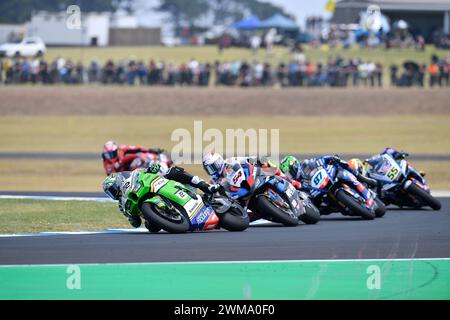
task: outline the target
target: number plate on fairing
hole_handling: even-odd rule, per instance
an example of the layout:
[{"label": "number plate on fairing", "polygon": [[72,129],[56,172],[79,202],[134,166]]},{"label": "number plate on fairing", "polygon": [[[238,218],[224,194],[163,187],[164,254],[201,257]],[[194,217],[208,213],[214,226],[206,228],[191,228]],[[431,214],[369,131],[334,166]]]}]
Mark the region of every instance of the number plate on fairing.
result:
[{"label": "number plate on fairing", "polygon": [[319,189],[325,188],[329,180],[327,173],[325,169],[322,169],[317,172],[316,172],[311,180],[311,183],[312,187]]},{"label": "number plate on fairing", "polygon": [[378,174],[383,176],[386,179],[391,181],[395,181],[401,173],[402,171],[400,167],[395,160],[391,157],[387,155],[383,155],[383,163],[377,171]]}]

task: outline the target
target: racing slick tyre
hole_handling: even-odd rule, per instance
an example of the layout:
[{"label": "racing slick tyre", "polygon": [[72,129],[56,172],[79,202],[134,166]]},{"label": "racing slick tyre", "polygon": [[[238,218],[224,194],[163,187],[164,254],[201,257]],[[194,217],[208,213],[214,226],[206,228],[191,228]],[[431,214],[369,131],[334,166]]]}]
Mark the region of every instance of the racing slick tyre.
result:
[{"label": "racing slick tyre", "polygon": [[249,224],[249,219],[248,215],[243,216],[242,213],[238,210],[229,210],[229,211],[225,213],[220,217],[220,221],[219,225],[220,227],[232,232],[237,231],[243,231],[248,228]]},{"label": "racing slick tyre", "polygon": [[435,198],[430,194],[421,188],[414,184],[411,184],[408,188],[407,190],[413,195],[422,201],[436,211],[441,209],[441,205],[440,201]]},{"label": "racing slick tyre", "polygon": [[316,224],[320,219],[320,211],[312,204],[310,204],[305,206],[305,213],[299,217],[300,221],[304,222],[306,224]]},{"label": "racing slick tyre", "polygon": [[170,233],[183,233],[189,231],[190,224],[187,218],[180,212],[176,208],[177,212],[175,215],[170,209],[161,209],[148,203],[149,202],[144,202],[141,206],[142,213],[146,220],[148,220],[149,224],[162,229]]},{"label": "racing slick tyre", "polygon": [[272,217],[274,221],[281,223],[286,226],[298,226],[299,222],[298,218],[290,216],[289,214],[285,212],[270,201],[267,197],[263,196],[259,196],[256,201],[254,207],[256,211],[264,216],[268,216]]},{"label": "racing slick tyre", "polygon": [[375,197],[375,203],[377,207],[376,206],[375,215],[378,218],[380,218],[384,216],[386,212],[386,207],[384,203],[377,197]]},{"label": "racing slick tyre", "polygon": [[160,231],[161,229],[160,227],[150,224],[146,219],[145,221],[145,226],[149,232],[154,233],[156,233]]},{"label": "racing slick tyre", "polygon": [[353,197],[342,190],[339,190],[336,195],[336,199],[346,207],[354,214],[360,216],[364,219],[369,220],[373,220],[375,217],[375,213],[364,207],[353,198]]}]

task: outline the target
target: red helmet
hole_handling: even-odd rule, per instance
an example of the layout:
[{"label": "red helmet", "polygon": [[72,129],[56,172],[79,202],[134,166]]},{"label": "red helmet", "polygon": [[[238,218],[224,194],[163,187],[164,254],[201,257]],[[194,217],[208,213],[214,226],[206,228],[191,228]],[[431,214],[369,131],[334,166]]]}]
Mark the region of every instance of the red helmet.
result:
[{"label": "red helmet", "polygon": [[104,144],[102,156],[103,160],[115,160],[117,157],[118,152],[118,148],[117,143],[116,143],[113,141],[109,141]]}]

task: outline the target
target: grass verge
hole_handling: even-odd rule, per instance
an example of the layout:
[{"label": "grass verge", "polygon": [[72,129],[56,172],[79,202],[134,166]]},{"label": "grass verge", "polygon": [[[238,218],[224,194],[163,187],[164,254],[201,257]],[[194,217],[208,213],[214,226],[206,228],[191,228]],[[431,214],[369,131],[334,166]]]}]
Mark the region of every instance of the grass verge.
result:
[{"label": "grass verge", "polygon": [[117,205],[110,203],[101,203],[77,201],[52,201],[4,199],[0,201],[0,233],[36,232],[55,231],[62,231],[99,230],[111,228],[128,228],[129,224],[118,211]]},{"label": "grass verge", "polygon": [[139,144],[146,146],[159,146],[169,150],[179,142],[171,140],[172,131],[179,128],[185,128],[190,131],[192,140],[194,120],[203,119],[203,131],[209,128],[217,128],[224,134],[226,129],[279,129],[279,142],[280,152],[309,153],[378,153],[388,145],[414,153],[445,154],[450,150],[450,118],[444,115],[426,116],[411,115],[407,116],[383,116],[377,117],[344,115],[327,117],[316,116],[280,117],[202,117],[124,116],[10,116],[0,117],[0,151],[25,152],[100,152],[104,142],[113,139],[120,143]]}]

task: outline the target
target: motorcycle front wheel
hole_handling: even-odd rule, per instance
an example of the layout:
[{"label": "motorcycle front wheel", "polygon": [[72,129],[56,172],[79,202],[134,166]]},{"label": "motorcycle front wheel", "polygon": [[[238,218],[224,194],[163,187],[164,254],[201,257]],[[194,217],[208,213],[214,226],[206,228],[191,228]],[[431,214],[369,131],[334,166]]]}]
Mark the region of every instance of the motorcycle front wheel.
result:
[{"label": "motorcycle front wheel", "polygon": [[236,232],[243,231],[248,228],[249,224],[249,218],[247,214],[244,216],[240,210],[233,208],[221,215],[219,219],[220,221],[219,226],[229,231]]},{"label": "motorcycle front wheel", "polygon": [[435,198],[430,194],[418,186],[414,184],[411,184],[407,189],[409,193],[419,199],[424,203],[431,207],[432,209],[437,211],[441,209],[441,205],[440,201]]},{"label": "motorcycle front wheel", "polygon": [[281,223],[286,226],[298,226],[299,222],[298,218],[290,216],[290,215],[271,202],[267,197],[262,195],[258,197],[254,206],[256,212],[260,213],[263,216],[268,216],[272,217],[274,221]]},{"label": "motorcycle front wheel", "polygon": [[386,207],[384,203],[377,197],[376,196],[374,200],[375,202],[377,207],[375,211],[375,214],[377,218],[380,218],[384,216],[386,212]]},{"label": "motorcycle front wheel", "polygon": [[336,199],[346,207],[354,214],[358,216],[360,216],[364,219],[369,220],[373,220],[375,217],[375,212],[373,212],[361,204],[350,195],[344,191],[343,190],[339,190],[336,195]]},{"label": "motorcycle front wheel", "polygon": [[172,212],[167,208],[163,209],[153,205],[145,201],[141,206],[141,210],[144,217],[152,226],[159,227],[164,230],[170,233],[183,233],[188,231],[190,227],[190,224],[187,218],[180,212]]}]

